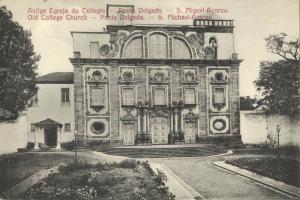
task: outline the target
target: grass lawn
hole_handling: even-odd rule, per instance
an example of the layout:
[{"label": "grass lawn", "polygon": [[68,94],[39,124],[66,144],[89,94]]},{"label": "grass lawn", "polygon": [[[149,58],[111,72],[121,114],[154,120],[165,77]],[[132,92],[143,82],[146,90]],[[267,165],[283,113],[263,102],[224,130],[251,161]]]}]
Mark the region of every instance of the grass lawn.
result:
[{"label": "grass lawn", "polygon": [[110,148],[98,150],[100,151],[107,154],[122,156],[125,156],[133,158],[154,158],[175,157],[199,157],[213,155],[217,154],[226,153],[226,152],[227,151],[222,148],[217,147],[210,145],[211,146],[195,147],[191,147],[169,148]]},{"label": "grass lawn", "polygon": [[39,199],[62,199],[66,200],[70,199],[92,199],[105,200],[109,199],[128,200],[148,199],[157,200],[168,200],[168,193],[158,187],[160,185],[158,180],[152,178],[152,175],[148,168],[142,163],[137,162],[134,160],[125,160],[120,163],[105,164],[101,163],[93,164],[83,163],[79,163],[76,165],[72,163],[66,166],[60,167],[59,172],[51,174],[45,179],[35,185],[19,196],[20,198]]},{"label": "grass lawn", "polygon": [[[68,163],[73,161],[74,157],[74,153],[70,152],[61,153],[57,153],[51,152],[53,153],[17,153],[5,155],[0,155],[0,193],[4,192],[11,187],[37,172],[40,170],[50,168],[58,165],[62,163]],[[86,156],[82,154],[79,154],[79,160],[86,160]]]},{"label": "grass lawn", "polygon": [[280,157],[242,157],[244,158],[234,159],[230,159],[226,161],[226,163],[237,166],[244,169],[255,172],[256,173],[276,180],[281,181],[287,184],[294,185],[292,186],[300,187],[300,164],[299,160],[294,159],[290,158]]}]

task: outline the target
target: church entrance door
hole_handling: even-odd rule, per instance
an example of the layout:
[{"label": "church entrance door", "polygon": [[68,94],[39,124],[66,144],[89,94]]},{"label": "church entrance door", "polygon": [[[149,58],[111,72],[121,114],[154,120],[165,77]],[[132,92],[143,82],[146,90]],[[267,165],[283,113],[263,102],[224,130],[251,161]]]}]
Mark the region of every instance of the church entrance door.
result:
[{"label": "church entrance door", "polygon": [[168,119],[164,117],[153,117],[151,121],[151,130],[152,140],[152,144],[167,144],[168,142],[168,136],[169,130],[168,125]]}]

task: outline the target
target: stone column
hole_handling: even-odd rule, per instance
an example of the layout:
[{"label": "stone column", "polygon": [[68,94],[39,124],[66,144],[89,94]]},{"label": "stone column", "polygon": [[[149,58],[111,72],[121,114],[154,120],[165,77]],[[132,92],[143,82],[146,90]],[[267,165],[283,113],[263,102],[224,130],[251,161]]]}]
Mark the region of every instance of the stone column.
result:
[{"label": "stone column", "polygon": [[174,114],[175,126],[174,132],[175,131],[177,134],[178,130],[178,118],[177,114],[178,114],[175,110]]},{"label": "stone column", "polygon": [[170,113],[170,132],[173,132],[173,126],[174,128],[173,123],[173,113]]},{"label": "stone column", "polygon": [[144,126],[143,124],[144,130],[142,131],[146,133],[148,131],[147,128],[148,130],[147,125],[147,114],[144,110],[143,122],[144,120]]},{"label": "stone column", "polygon": [[181,132],[182,130],[181,131],[182,122],[181,111],[179,111],[178,114],[178,131]]},{"label": "stone column", "polygon": [[137,110],[137,121],[138,135],[141,131],[140,126],[140,112],[141,111]]},{"label": "stone column", "polygon": [[38,127],[35,127],[35,137],[34,150],[38,150],[39,149],[38,142]]},{"label": "stone column", "polygon": [[59,150],[61,149],[61,143],[60,145],[61,139],[61,128],[57,128],[57,144],[56,149]]}]

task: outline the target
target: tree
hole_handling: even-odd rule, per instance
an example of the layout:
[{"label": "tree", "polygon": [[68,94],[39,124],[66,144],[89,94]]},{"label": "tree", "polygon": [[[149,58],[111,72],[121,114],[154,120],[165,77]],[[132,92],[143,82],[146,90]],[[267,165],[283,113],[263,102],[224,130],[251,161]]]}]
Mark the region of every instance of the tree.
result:
[{"label": "tree", "polygon": [[12,13],[4,7],[0,7],[0,109],[8,111],[13,114],[14,118],[18,117],[20,113],[26,109],[30,104],[32,97],[37,93],[36,80],[36,75],[37,63],[41,57],[33,52],[33,45],[31,42],[31,33],[28,31],[23,29],[23,27],[16,22],[12,20]]},{"label": "tree", "polygon": [[299,105],[300,105],[298,93],[299,89],[299,53],[300,43],[298,38],[294,41],[287,41],[285,32],[280,34],[272,35],[266,38],[267,45],[267,49],[271,52],[279,56],[284,59],[277,61],[264,61],[260,63],[260,67],[259,78],[254,82],[258,91],[261,92],[262,98],[257,102],[259,107],[263,108],[271,113],[287,114],[292,117],[299,113]]},{"label": "tree", "polygon": [[244,96],[240,97],[240,110],[254,110],[256,107],[256,99],[254,98],[252,98],[248,96],[242,97]]},{"label": "tree", "polygon": [[298,39],[297,39],[294,41],[287,41],[287,34],[283,33],[278,33],[280,34],[270,35],[265,39],[267,43],[267,49],[271,52],[277,55],[278,55],[285,60],[295,62],[299,61],[300,40]]}]

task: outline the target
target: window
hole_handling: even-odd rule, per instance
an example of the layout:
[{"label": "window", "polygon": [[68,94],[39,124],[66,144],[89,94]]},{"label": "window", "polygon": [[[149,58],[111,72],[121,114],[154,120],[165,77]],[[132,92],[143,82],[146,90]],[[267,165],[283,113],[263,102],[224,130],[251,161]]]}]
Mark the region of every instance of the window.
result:
[{"label": "window", "polygon": [[165,93],[165,89],[163,88],[155,88],[154,91],[154,105],[165,105],[166,103],[165,98],[166,94]]},{"label": "window", "polygon": [[90,127],[91,131],[95,134],[102,134],[105,130],[105,125],[104,123],[100,121],[95,121],[97,122],[93,122]]},{"label": "window", "polygon": [[216,104],[225,104],[225,88],[215,88],[214,90],[214,94],[213,103]]},{"label": "window", "polygon": [[105,91],[103,87],[101,88],[95,87],[91,87],[90,92],[90,103],[91,107],[93,107],[104,106],[105,104]]},{"label": "window", "polygon": [[69,88],[61,88],[61,101],[63,104],[67,104],[70,103],[70,93]]},{"label": "window", "polygon": [[69,123],[65,123],[64,126],[64,132],[70,132],[71,130],[71,124]]},{"label": "window", "polygon": [[122,105],[134,105],[134,92],[133,88],[122,88]]},{"label": "window", "polygon": [[154,34],[149,37],[149,58],[167,58],[167,37],[161,34]]},{"label": "window", "polygon": [[124,57],[127,58],[142,58],[142,54],[143,50],[142,45],[142,37],[137,37],[139,38],[136,38],[130,41],[126,47],[124,54]]},{"label": "window", "polygon": [[186,88],[184,91],[185,94],[184,97],[185,104],[196,104],[196,98],[195,89],[193,88]]},{"label": "window", "polygon": [[180,59],[190,59],[191,57],[191,55],[188,47],[182,40],[178,39],[175,38],[173,41],[173,58]]},{"label": "window", "polygon": [[99,56],[99,43],[97,42],[91,42],[90,45],[90,57],[93,58],[98,58]]}]

